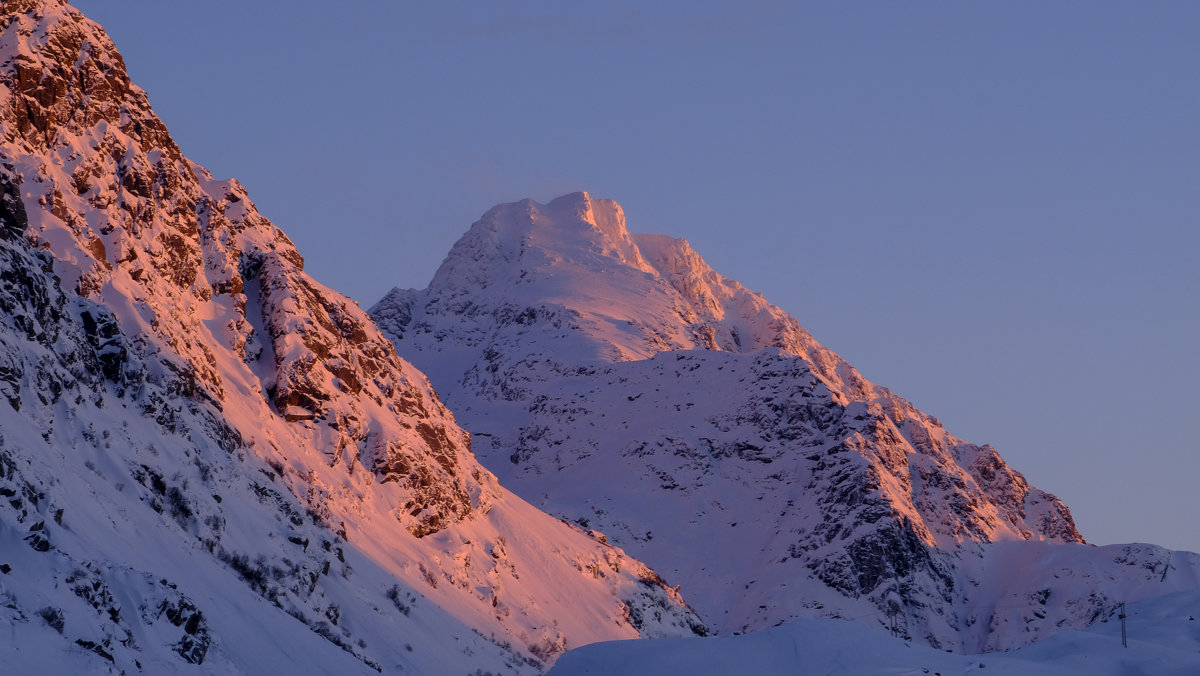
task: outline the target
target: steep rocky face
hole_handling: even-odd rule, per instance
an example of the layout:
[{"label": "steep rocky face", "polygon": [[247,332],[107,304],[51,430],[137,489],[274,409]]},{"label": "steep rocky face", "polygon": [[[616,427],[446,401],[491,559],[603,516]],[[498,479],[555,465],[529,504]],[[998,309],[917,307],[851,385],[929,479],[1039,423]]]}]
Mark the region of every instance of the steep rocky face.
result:
[{"label": "steep rocky face", "polygon": [[331,441],[330,462],[361,463],[384,479],[404,486],[412,495],[400,519],[414,533],[430,533],[478,509],[487,499],[488,487],[464,468],[468,443],[419,375],[401,361],[353,302],[317,284],[302,272],[303,260],[286,236],[259,214],[236,181],[217,181],[183,157],[139,89],[129,82],[120,57],[106,36],[78,13],[37,3],[7,15],[4,36],[5,86],[11,94],[0,115],[5,122],[3,161],[17,173],[37,241],[64,263],[64,283],[81,295],[105,304],[132,302],[122,319],[125,326],[164,353],[153,369],[165,369],[195,396],[220,406],[241,396],[227,390],[244,364],[222,364],[215,350],[230,349],[246,365],[262,374],[273,409],[291,421],[307,420]]},{"label": "steep rocky face", "polygon": [[[234,637],[266,631],[277,643],[260,648],[260,659],[293,665],[298,672],[332,669],[373,674],[380,658],[416,667],[429,658],[406,659],[370,627],[355,626],[362,612],[346,600],[386,581],[342,539],[320,526],[264,473],[265,463],[246,463],[246,445],[210,405],[198,404],[180,391],[181,380],[155,380],[136,346],[106,307],[61,289],[51,253],[33,247],[27,235],[25,210],[17,199],[16,178],[0,170],[0,311],[0,392],[0,497],[0,620],[14,639],[0,650],[13,673],[109,673],[137,669],[169,674],[188,667],[215,674],[231,665],[247,668],[249,652]],[[469,630],[431,608],[416,614],[443,631],[471,637]],[[421,632],[398,614],[378,619],[378,627]],[[365,569],[350,583],[348,561]],[[507,657],[494,647],[491,658],[502,664]],[[339,629],[326,619],[331,615],[343,620]],[[405,586],[405,592],[416,599],[420,592]],[[313,630],[329,639],[314,641]]]},{"label": "steep rocky face", "polygon": [[[992,542],[1084,543],[1065,505],[1008,467],[993,448],[963,442],[907,401],[868,380],[765,299],[715,272],[682,239],[627,233],[619,205],[578,192],[543,205],[528,200],[491,209],[454,247],[426,290],[394,290],[370,311],[402,352],[432,376],[441,394],[476,438],[476,452],[504,483],[552,513],[601,532],[678,581],[697,610],[720,631],[746,631],[807,614],[872,619],[896,633],[940,647],[971,650],[1019,644],[1054,628],[1043,615],[1029,615],[1030,630],[980,638],[971,631],[981,621],[975,589],[983,583],[968,561],[987,556]],[[1114,597],[1101,595],[1071,601],[1090,610],[1071,616],[1079,623]]]},{"label": "steep rocky face", "polygon": [[[5,622],[41,643],[84,641],[92,658],[129,670],[148,660],[167,672],[204,658],[197,635],[212,638],[207,669],[263,671],[253,640],[256,623],[276,639],[272,653],[308,674],[383,668],[435,672],[448,663],[467,670],[534,672],[566,648],[597,640],[704,631],[676,593],[645,565],[510,496],[472,456],[470,442],[421,373],[401,358],[357,304],[313,281],[288,237],[260,215],[237,181],[219,181],[185,158],[125,72],[121,58],[102,30],[64,2],[4,2],[0,23],[0,109],[1,239],[0,430],[7,508],[0,507],[0,552],[14,590]],[[111,588],[113,598],[75,611],[57,590],[80,585],[86,569],[89,589]],[[187,636],[170,639],[181,650],[157,650],[177,627]],[[408,649],[395,636],[413,636]]]}]

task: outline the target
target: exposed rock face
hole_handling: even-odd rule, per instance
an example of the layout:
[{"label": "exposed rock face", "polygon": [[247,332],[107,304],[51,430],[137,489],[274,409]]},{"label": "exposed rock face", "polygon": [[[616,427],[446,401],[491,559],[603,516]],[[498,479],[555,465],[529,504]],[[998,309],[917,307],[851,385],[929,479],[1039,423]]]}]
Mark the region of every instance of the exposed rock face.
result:
[{"label": "exposed rock face", "polygon": [[[476,451],[501,481],[543,508],[604,534],[680,583],[693,606],[720,632],[759,629],[802,615],[835,615],[875,621],[896,633],[940,647],[971,650],[1017,645],[1054,628],[1045,617],[1030,615],[1029,630],[978,637],[977,560],[999,542],[1084,543],[1065,505],[1008,467],[992,447],[963,442],[909,402],[866,379],[836,354],[819,344],[790,315],[709,267],[683,239],[627,233],[620,205],[577,192],[543,205],[528,200],[494,207],[462,237],[425,290],[395,290],[370,310],[401,351],[422,368],[476,439]],[[1094,612],[1117,595],[1115,588],[1071,602]]]},{"label": "exposed rock face", "polygon": [[[5,85],[13,96],[0,115],[6,121],[3,160],[19,174],[26,201],[33,202],[33,231],[58,259],[73,263],[66,280],[79,294],[107,304],[122,296],[135,302],[125,322],[163,348],[161,365],[193,395],[221,406],[226,399],[227,366],[219,364],[213,345],[232,350],[263,374],[274,409],[292,421],[311,420],[332,438],[331,462],[359,463],[413,493],[401,519],[412,532],[429,533],[468,515],[487,501],[488,489],[461,466],[469,455],[467,441],[418,373],[402,362],[353,302],[317,284],[302,272],[303,260],[287,237],[259,214],[237,181],[214,181],[203,168],[188,163],[149,106],[144,92],[129,82],[121,58],[105,35],[78,13],[36,5],[5,17]],[[408,449],[428,447],[427,437],[438,442],[431,457]]]},{"label": "exposed rock face", "polygon": [[[4,2],[0,22],[0,348],[0,487],[10,503],[0,507],[0,552],[24,551],[0,562],[17,590],[1,620],[39,641],[49,631],[117,669],[171,671],[188,662],[216,671],[261,671],[253,644],[241,639],[267,627],[279,658],[304,673],[397,669],[532,672],[566,648],[599,639],[704,631],[677,594],[644,565],[511,497],[473,457],[469,440],[419,371],[403,360],[355,302],[325,288],[304,273],[302,257],[283,233],[260,215],[240,184],[218,180],[185,158],[124,70],[121,58],[102,30],[64,2]],[[91,586],[111,588],[114,600],[78,609],[57,596],[77,570],[93,570]],[[34,621],[42,601],[53,621]],[[408,649],[395,636],[413,636]]]}]

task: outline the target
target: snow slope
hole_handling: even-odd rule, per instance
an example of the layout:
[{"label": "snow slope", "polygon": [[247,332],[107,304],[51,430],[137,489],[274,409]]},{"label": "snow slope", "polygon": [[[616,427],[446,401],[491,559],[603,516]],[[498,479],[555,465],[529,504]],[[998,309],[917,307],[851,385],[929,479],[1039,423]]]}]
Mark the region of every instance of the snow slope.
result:
[{"label": "snow slope", "polygon": [[1132,674],[1183,676],[1200,672],[1200,596],[1193,592],[1158,597],[1126,606],[1128,647],[1122,647],[1120,621],[1114,612],[1087,629],[1064,632],[1032,646],[988,655],[955,655],[907,642],[857,624],[835,620],[801,620],[753,634],[732,637],[606,642],[567,652],[550,673],[554,676],[578,676],[640,673],[646,676],[687,673],[697,676],[749,673],[764,675],[805,674],[879,674],[948,676],[966,674],[1007,674],[1025,676],[1125,676]]},{"label": "snow slope", "polygon": [[[681,590],[707,623],[721,633],[762,629],[799,617],[846,617],[881,626],[935,647],[974,651],[1016,646],[1109,611],[1116,601],[1195,587],[1196,556],[1179,555],[1174,565],[1187,574],[1141,588],[1134,568],[1162,556],[1156,552],[1129,570],[1113,563],[1109,551],[1085,547],[1065,505],[1008,467],[993,448],[963,442],[910,403],[868,380],[765,299],[712,270],[682,239],[628,233],[619,204],[577,192],[542,205],[529,200],[494,207],[458,241],[426,290],[394,290],[370,311],[400,351],[426,372],[476,441],[475,451],[502,482],[538,506],[599,533],[652,565]],[[1034,567],[1035,553],[1070,551],[1074,566],[1112,570],[1112,584],[1073,587],[1054,596],[1064,613],[1047,615],[1031,597],[1049,584],[1042,576],[997,584],[987,563],[998,557],[996,543],[1019,547],[1021,566]],[[999,603],[1001,593],[1021,597],[1019,609]]]},{"label": "snow slope", "polygon": [[0,660],[36,671],[61,666],[77,672],[201,670],[212,673],[257,673],[289,663],[296,673],[537,671],[565,649],[599,640],[704,631],[678,595],[645,566],[508,493],[474,458],[470,440],[418,370],[402,359],[357,304],[311,280],[288,237],[260,215],[237,181],[219,181],[183,156],[101,28],[59,0],[4,1],[0,20],[0,167],[0,306],[0,495],[0,615],[12,640],[0,643]]}]

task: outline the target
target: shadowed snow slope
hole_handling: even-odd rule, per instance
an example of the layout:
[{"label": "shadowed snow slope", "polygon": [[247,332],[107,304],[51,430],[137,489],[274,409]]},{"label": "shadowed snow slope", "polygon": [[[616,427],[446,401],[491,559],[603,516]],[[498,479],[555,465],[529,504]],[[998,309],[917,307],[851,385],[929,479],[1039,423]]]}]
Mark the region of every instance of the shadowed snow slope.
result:
[{"label": "shadowed snow slope", "polygon": [[703,631],[679,597],[656,574],[612,547],[510,495],[473,457],[469,440],[419,371],[401,358],[357,304],[310,279],[292,242],[259,213],[237,181],[220,181],[184,157],[100,27],[57,0],[5,0],[0,23],[0,496],[0,621],[15,640],[0,642],[0,661],[22,673],[110,671],[261,673],[284,666],[289,673],[536,671],[565,649],[598,640]]},{"label": "shadowed snow slope", "polygon": [[[1196,557],[1153,548],[1099,549],[1083,545],[1066,506],[1006,465],[994,449],[959,440],[911,403],[872,383],[814,339],[787,313],[709,267],[683,239],[628,233],[620,205],[576,192],[543,205],[529,200],[494,207],[459,240],[425,291],[394,290],[370,311],[404,355],[423,369],[475,440],[475,451],[503,482],[536,505],[605,536],[655,567],[683,592],[705,621],[722,632],[762,629],[797,617],[852,617],[936,647],[972,651],[1020,645],[1064,627],[1079,627],[1109,611],[1116,601],[1195,586]],[[1093,585],[1062,585],[1037,563],[1047,552],[1071,552],[1067,566],[1098,571]],[[1165,561],[1182,573],[1142,585],[1142,577]],[[995,578],[1001,543],[1006,561],[1029,574]]]},{"label": "shadowed snow slope", "polygon": [[552,676],[605,676],[611,674],[722,676],[736,672],[768,676],[802,674],[841,674],[950,675],[975,674],[1026,676],[1127,676],[1131,674],[1153,674],[1157,676],[1189,676],[1200,672],[1200,594],[1180,592],[1127,606],[1128,648],[1122,646],[1120,620],[1112,613],[1086,630],[1064,632],[1035,645],[1002,653],[969,656],[955,655],[904,642],[882,632],[835,620],[801,620],[749,635],[733,637],[606,642],[567,653],[551,672]]}]

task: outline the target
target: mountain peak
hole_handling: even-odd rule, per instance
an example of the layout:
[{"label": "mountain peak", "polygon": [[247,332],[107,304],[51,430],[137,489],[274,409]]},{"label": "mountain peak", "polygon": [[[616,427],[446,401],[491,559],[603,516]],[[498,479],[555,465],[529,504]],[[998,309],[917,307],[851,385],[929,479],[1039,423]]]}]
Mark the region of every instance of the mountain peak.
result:
[{"label": "mountain peak", "polygon": [[5,15],[0,18],[0,29],[5,35],[0,51],[0,66],[14,104],[5,108],[2,142],[22,142],[35,149],[62,147],[72,137],[93,133],[98,143],[119,144],[137,143],[141,151],[161,150],[172,163],[182,161],[182,155],[166,128],[150,108],[146,93],[130,81],[121,55],[102,28],[62,0],[13,0],[4,2]]},{"label": "mountain peak", "polygon": [[[721,631],[767,626],[817,608],[854,615],[877,612],[886,617],[902,604],[926,607],[953,600],[968,573],[956,561],[960,551],[1007,539],[1082,543],[1065,505],[1006,466],[993,449],[960,441],[914,405],[865,380],[854,368],[815,340],[786,312],[711,268],[685,240],[662,235],[629,234],[618,204],[577,192],[544,204],[528,201],[493,208],[458,242],[426,291],[394,292],[370,310],[405,355],[429,374],[464,426],[477,433],[474,450],[504,481],[541,506],[606,536],[669,571]],[[959,617],[914,613],[911,627],[936,645],[973,645]],[[743,542],[716,562],[703,547],[680,559],[677,554],[700,542]],[[727,588],[713,580],[741,582]]]},{"label": "mountain peak", "polygon": [[36,12],[43,13],[49,10],[59,10],[66,9],[78,14],[78,11],[68,5],[66,0],[8,0],[3,4],[7,14],[23,14]]},{"label": "mountain peak", "polygon": [[547,206],[559,206],[568,204],[577,205],[589,205],[592,198],[589,192],[585,191],[578,191],[562,195],[551,200]]},{"label": "mountain peak", "polygon": [[[625,224],[625,216],[622,207],[613,200],[593,198],[588,192],[580,191],[558,197],[544,204],[528,198],[517,202],[498,205],[487,212],[475,226],[494,234],[489,239],[500,245],[516,246],[522,249],[537,249],[569,259],[580,258],[584,252],[615,256],[623,262],[632,262],[638,267],[644,267],[644,261],[640,261]],[[463,237],[464,243],[471,238]]]},{"label": "mountain peak", "polygon": [[510,292],[526,295],[520,288],[528,287],[539,295],[575,297],[577,291],[588,297],[599,298],[597,293],[587,293],[587,287],[601,288],[613,285],[602,279],[613,274],[623,277],[632,272],[639,276],[653,272],[626,228],[624,212],[616,201],[594,198],[584,191],[562,196],[543,204],[530,199],[497,205],[491,209],[457,242],[437,273],[431,285],[448,290],[486,286],[503,281]]}]

